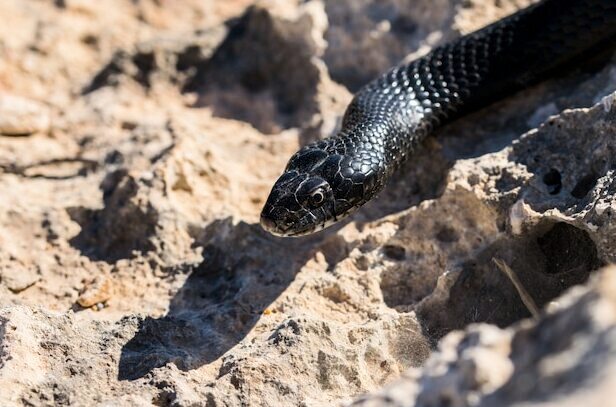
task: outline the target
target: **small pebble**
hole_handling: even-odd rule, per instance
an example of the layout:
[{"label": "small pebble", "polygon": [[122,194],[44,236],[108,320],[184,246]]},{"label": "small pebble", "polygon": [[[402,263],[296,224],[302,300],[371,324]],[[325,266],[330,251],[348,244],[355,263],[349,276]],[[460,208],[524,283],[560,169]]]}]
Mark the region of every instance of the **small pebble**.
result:
[{"label": "small pebble", "polygon": [[81,307],[86,308],[96,306],[99,310],[104,307],[104,303],[111,298],[113,291],[113,287],[112,280],[108,277],[103,277],[93,281],[92,283],[86,286],[80,296],[78,297],[77,302]]}]

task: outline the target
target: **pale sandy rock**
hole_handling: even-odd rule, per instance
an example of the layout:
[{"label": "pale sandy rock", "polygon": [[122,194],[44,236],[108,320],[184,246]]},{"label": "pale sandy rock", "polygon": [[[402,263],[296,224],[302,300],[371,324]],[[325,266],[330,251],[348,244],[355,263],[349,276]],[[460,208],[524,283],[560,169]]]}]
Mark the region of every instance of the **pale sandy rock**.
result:
[{"label": "pale sandy rock", "polygon": [[33,100],[4,93],[0,93],[0,134],[16,136],[21,136],[39,132],[47,132],[50,127],[50,111],[46,106]]},{"label": "pale sandy rock", "polygon": [[4,259],[4,263],[0,269],[0,278],[5,286],[11,291],[15,293],[18,293],[23,291],[37,283],[41,278],[41,274],[38,269],[21,265],[13,258],[9,257],[8,259]]},{"label": "pale sandy rock", "polygon": [[[45,102],[54,126],[26,137],[0,137],[0,386],[1,405],[82,405],[329,406],[351,401],[362,393],[365,405],[439,405],[445,399],[456,405],[534,404],[539,399],[577,405],[608,397],[597,387],[609,382],[613,344],[608,271],[583,286],[601,265],[615,260],[614,98],[616,87],[615,63],[608,58],[514,96],[455,123],[427,141],[383,193],[344,224],[304,239],[281,239],[266,234],[257,223],[264,199],[292,153],[307,142],[334,133],[353,89],[410,54],[417,55],[435,45],[508,14],[528,1],[261,1],[249,7],[249,1],[166,1],[50,2],[9,0],[0,3],[0,14],[13,16],[0,29],[0,86],[5,92]],[[511,268],[538,306],[547,312],[538,323],[524,321],[530,314],[513,285],[494,263],[495,257]],[[605,362],[601,382],[579,380],[595,362],[594,356]]]}]

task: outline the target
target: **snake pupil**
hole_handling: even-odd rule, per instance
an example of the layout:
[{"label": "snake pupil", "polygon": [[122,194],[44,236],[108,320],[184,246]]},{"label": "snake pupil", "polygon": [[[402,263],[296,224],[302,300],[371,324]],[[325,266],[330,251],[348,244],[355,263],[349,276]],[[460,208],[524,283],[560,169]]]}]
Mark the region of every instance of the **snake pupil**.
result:
[{"label": "snake pupil", "polygon": [[313,203],[314,204],[319,204],[323,202],[324,198],[324,196],[323,194],[320,190],[315,192],[311,195]]}]

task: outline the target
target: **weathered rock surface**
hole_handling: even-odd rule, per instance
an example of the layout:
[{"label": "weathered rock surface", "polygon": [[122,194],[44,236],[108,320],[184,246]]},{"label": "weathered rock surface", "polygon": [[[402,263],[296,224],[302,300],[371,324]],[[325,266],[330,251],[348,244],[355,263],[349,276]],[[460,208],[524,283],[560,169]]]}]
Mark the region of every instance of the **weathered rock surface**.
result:
[{"label": "weathered rock surface", "polygon": [[[292,153],[303,143],[333,133],[353,90],[408,54],[415,55],[524,6],[530,1],[262,1],[249,6],[250,1],[144,1],[112,0],[105,2],[8,0],[0,3],[0,15],[11,16],[0,27],[0,93],[21,102],[0,106],[0,124],[6,123],[0,142],[0,405],[145,405],[208,406],[433,405],[581,404],[610,399],[614,360],[614,268],[599,268],[616,260],[616,63],[608,55],[452,124],[426,143],[382,195],[343,225],[311,237],[288,240],[267,235],[258,225],[258,215],[267,193]],[[543,313],[535,322],[513,283],[495,264],[495,259],[508,266]],[[17,110],[8,123],[2,114]]]},{"label": "weathered rock surface", "polygon": [[576,286],[550,306],[547,312],[536,321],[526,320],[503,330],[487,324],[474,324],[461,331],[454,331],[441,340],[437,349],[427,361],[422,369],[413,369],[406,372],[403,377],[375,394],[364,396],[352,403],[353,406],[461,406],[544,405],[548,401],[560,405],[573,406],[587,404],[610,404],[616,379],[614,357],[616,350],[616,268],[612,266],[602,270],[585,286]]},{"label": "weathered rock surface", "polygon": [[27,99],[7,94],[0,94],[0,134],[17,136],[26,135],[38,132],[44,132],[48,131],[50,124],[49,113],[46,107],[40,103],[35,102]]}]

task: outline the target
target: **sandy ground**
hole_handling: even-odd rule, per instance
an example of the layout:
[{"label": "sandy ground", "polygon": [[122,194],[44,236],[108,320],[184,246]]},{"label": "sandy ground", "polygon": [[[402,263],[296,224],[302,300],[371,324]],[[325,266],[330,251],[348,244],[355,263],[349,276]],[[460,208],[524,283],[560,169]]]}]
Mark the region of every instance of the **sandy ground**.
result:
[{"label": "sandy ground", "polygon": [[[259,212],[272,184],[293,152],[307,142],[334,133],[353,91],[388,67],[515,11],[530,1],[478,0],[332,0],[288,1],[142,0],[0,0],[0,219],[0,405],[325,406],[352,402],[373,405],[487,405],[591,402],[590,394],[609,396],[613,384],[606,378],[616,365],[613,270],[594,271],[616,260],[616,139],[616,62],[609,54],[450,125],[425,144],[382,195],[342,225],[308,238],[284,239],[270,236],[258,226]],[[518,291],[494,262],[495,257],[511,268],[543,315],[534,323]],[[580,339],[573,344],[556,341],[569,335]]]}]

